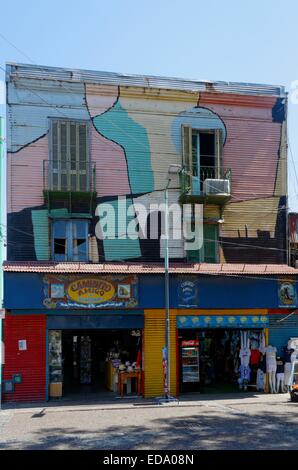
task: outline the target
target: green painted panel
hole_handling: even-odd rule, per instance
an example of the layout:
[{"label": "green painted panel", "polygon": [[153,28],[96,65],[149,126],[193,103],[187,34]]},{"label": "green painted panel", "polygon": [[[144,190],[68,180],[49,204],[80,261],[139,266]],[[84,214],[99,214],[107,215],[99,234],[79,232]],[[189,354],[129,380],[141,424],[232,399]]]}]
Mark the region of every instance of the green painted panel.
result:
[{"label": "green painted panel", "polygon": [[35,251],[37,260],[49,260],[50,255],[49,246],[49,229],[48,210],[33,210],[31,211],[33,230]]},{"label": "green painted panel", "polygon": [[[141,252],[139,239],[129,239],[129,224],[133,217],[134,216],[126,216],[126,208],[133,204],[133,199],[127,198],[125,204],[125,200],[120,200],[106,201],[105,204],[109,204],[113,207],[115,216],[115,234],[117,238],[113,239],[104,239],[103,243],[105,258],[108,261],[124,260],[141,257]],[[105,232],[106,230],[105,226],[101,225]],[[125,237],[126,232],[128,234],[126,238]]]}]

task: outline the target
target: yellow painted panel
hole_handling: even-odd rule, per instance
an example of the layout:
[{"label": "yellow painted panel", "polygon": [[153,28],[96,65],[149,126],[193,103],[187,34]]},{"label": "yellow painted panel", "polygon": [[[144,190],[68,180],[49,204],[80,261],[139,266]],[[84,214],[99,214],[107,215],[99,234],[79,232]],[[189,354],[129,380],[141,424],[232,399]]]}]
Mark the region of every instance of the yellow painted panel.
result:
[{"label": "yellow painted panel", "polygon": [[272,198],[255,199],[238,202],[234,201],[226,205],[223,214],[224,222],[221,227],[221,237],[240,237],[244,238],[249,237],[258,237],[258,230],[267,231],[270,233],[271,238],[275,236],[276,224],[280,201],[279,197],[270,197]]},{"label": "yellow painted panel", "polygon": [[214,219],[218,219],[220,216],[220,209],[218,205],[214,205],[206,204],[208,205],[204,205],[204,218],[208,219],[209,218]]},{"label": "yellow painted panel", "polygon": [[[145,385],[144,389],[145,397],[152,397],[163,396],[164,392],[163,387],[162,354],[162,349],[165,344],[165,310],[145,310],[144,315],[144,367]],[[170,392],[172,396],[176,396],[176,314],[171,311],[170,314]]]},{"label": "yellow painted panel", "polygon": [[144,391],[145,397],[154,397],[163,395],[162,355],[162,348],[165,343],[165,316],[163,310],[145,310],[144,315],[144,374],[145,382]]}]

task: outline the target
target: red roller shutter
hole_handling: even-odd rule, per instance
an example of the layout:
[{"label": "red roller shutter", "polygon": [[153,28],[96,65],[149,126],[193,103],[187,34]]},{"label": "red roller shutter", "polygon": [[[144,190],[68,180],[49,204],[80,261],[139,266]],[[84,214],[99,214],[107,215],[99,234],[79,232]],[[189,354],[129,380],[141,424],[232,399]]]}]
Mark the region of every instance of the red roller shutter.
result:
[{"label": "red roller shutter", "polygon": [[[45,393],[46,385],[46,315],[12,315],[6,314],[4,321],[4,334],[5,362],[3,372],[3,380],[11,380],[13,374],[22,374],[22,383],[15,385],[14,393],[8,393],[3,395],[3,401],[43,401],[47,398]],[[27,344],[27,350],[20,352],[18,342],[20,340],[26,340]]]}]

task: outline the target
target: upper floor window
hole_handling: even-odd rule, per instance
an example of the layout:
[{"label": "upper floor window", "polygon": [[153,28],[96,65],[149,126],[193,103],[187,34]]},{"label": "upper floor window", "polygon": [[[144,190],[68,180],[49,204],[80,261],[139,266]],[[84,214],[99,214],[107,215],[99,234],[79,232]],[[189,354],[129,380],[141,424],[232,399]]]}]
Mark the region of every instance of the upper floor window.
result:
[{"label": "upper floor window", "polygon": [[89,159],[88,140],[88,123],[83,121],[72,121],[57,119],[51,120],[51,159],[49,169],[49,180],[51,189],[59,191],[88,191],[90,184]]},{"label": "upper floor window", "polygon": [[55,220],[52,224],[52,247],[53,259],[56,261],[88,261],[88,220]]},{"label": "upper floor window", "polygon": [[210,130],[199,130],[183,125],[182,128],[182,162],[185,169],[189,174],[197,179],[201,188],[204,180],[209,178],[210,179],[221,178],[222,154],[222,149],[223,145],[222,136],[222,132],[220,129]]}]

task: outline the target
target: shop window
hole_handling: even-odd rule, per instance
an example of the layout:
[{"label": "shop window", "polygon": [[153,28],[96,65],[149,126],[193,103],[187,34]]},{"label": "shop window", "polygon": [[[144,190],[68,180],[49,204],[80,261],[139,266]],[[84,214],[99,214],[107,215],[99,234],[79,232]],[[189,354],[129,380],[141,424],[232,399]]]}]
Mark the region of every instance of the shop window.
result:
[{"label": "shop window", "polygon": [[218,226],[215,224],[204,224],[203,231],[203,247],[199,250],[187,250],[187,262],[195,262],[218,263]]},{"label": "shop window", "polygon": [[82,220],[55,220],[52,224],[52,247],[53,259],[56,261],[88,261],[88,221]]}]

